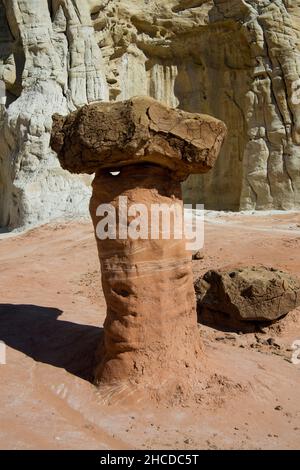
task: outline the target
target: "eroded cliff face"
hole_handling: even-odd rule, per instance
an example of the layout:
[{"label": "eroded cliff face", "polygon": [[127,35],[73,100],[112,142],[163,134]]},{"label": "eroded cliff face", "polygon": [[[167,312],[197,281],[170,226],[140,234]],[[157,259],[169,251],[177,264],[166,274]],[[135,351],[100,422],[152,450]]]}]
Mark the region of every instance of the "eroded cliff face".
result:
[{"label": "eroded cliff face", "polygon": [[149,95],[169,105],[189,111],[212,114],[226,122],[229,134],[215,168],[207,176],[191,176],[184,185],[185,202],[204,203],[206,208],[235,210],[244,209],[287,209],[300,207],[300,0],[168,0],[163,2],[153,0],[0,0],[0,77],[6,86],[6,105],[1,104],[0,171],[0,225],[16,227],[61,216],[82,214],[87,211],[90,179],[70,175],[60,169],[55,155],[49,148],[52,113],[65,114],[87,103],[98,100],[123,100],[136,95]]}]

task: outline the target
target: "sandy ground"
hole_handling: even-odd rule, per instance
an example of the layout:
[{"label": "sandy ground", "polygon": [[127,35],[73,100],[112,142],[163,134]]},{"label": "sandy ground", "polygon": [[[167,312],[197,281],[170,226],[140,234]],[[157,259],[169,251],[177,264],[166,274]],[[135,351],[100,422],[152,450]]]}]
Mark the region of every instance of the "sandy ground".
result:
[{"label": "sandy ground", "polygon": [[[164,406],[137,400],[131,396],[124,397],[124,390],[111,389],[101,393],[89,382],[93,352],[98,340],[105,315],[105,305],[100,284],[98,262],[91,222],[70,222],[46,225],[19,235],[0,235],[0,339],[6,343],[7,363],[0,366],[0,449],[254,449],[300,449],[300,365],[291,364],[291,343],[300,337],[300,309],[295,310],[281,324],[259,334],[233,335],[202,326],[198,326],[212,373],[205,392],[196,402],[187,406]],[[204,260],[193,261],[195,277],[212,268],[229,268],[247,265],[262,265],[275,267],[300,276],[300,213],[246,214],[222,214],[208,213],[206,218]],[[276,346],[262,346],[260,337],[274,338]]]}]

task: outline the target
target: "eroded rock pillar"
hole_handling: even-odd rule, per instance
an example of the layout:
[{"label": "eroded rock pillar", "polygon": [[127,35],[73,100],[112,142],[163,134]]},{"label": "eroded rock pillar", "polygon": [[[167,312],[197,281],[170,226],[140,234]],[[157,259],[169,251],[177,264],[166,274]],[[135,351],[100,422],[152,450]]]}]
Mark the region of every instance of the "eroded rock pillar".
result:
[{"label": "eroded rock pillar", "polygon": [[[181,395],[189,391],[200,378],[201,361],[199,357],[201,348],[197,331],[196,310],[191,265],[191,253],[188,253],[182,225],[180,237],[173,217],[168,235],[153,236],[152,230],[157,222],[153,222],[152,208],[161,205],[168,209],[175,204],[182,214],[181,182],[190,174],[207,172],[214,165],[226,132],[226,127],[222,122],[210,116],[188,113],[168,107],[150,98],[137,97],[124,102],[112,103],[96,103],[85,106],[66,117],[55,115],[51,144],[57,152],[62,167],[74,173],[96,173],[90,207],[91,216],[94,224],[102,274],[102,283],[107,305],[107,315],[104,326],[104,339],[97,352],[95,376],[97,383],[142,385],[154,394]],[[119,229],[131,227],[131,219],[136,220],[138,213],[126,212],[124,221],[120,207],[120,198],[127,201],[127,208],[134,204],[141,204],[146,211],[148,223],[145,236],[134,237],[131,233],[120,235]],[[99,223],[105,216],[103,205],[115,214],[115,234],[104,237],[99,236]],[[168,229],[162,222],[160,228],[161,233]],[[120,173],[115,176],[111,175],[114,170]]]},{"label": "eroded rock pillar", "polygon": [[[104,343],[98,354],[99,361],[96,371],[97,381],[111,382],[127,380],[151,384],[153,380],[163,382],[167,380],[177,380],[179,370],[189,373],[198,368],[200,351],[195,308],[195,298],[190,254],[187,250],[185,239],[174,239],[174,207],[182,208],[181,187],[180,182],[173,179],[170,170],[158,166],[142,164],[122,168],[117,176],[113,176],[109,171],[99,171],[93,182],[93,194],[90,205],[90,211],[96,231],[100,219],[97,215],[97,208],[102,204],[111,204],[116,210],[116,218],[117,222],[116,239],[101,240],[96,236],[102,275],[102,285],[107,304],[107,316],[104,326]],[[133,240],[129,237],[125,239],[120,239],[120,210],[125,210],[120,204],[120,200],[128,202],[128,209],[137,203],[142,204],[147,210],[148,239]],[[168,228],[160,217],[159,239],[151,239],[151,221],[159,204],[170,209],[170,232],[162,234],[163,230]],[[130,223],[130,216],[125,223]],[[161,239],[169,235],[169,239]]]}]

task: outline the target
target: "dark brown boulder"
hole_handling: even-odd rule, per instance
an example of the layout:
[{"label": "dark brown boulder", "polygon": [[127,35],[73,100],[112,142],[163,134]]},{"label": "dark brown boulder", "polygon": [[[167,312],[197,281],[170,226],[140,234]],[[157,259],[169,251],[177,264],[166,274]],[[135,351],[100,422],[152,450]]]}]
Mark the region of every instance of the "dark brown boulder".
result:
[{"label": "dark brown boulder", "polygon": [[213,167],[227,131],[223,122],[210,116],[187,112],[169,107],[149,97],[135,97],[127,101],[111,103],[98,102],[84,106],[65,117],[57,114],[53,115],[53,128],[51,140],[51,146],[58,154],[62,167],[73,173],[93,173],[101,169],[127,166],[137,164],[152,163],[169,169],[172,173],[172,177],[182,181],[191,174],[205,173]]},{"label": "dark brown boulder", "polygon": [[243,329],[243,325],[259,322],[275,322],[300,304],[300,284],[299,280],[281,271],[270,268],[260,267],[248,267],[229,271],[209,271],[195,282],[195,287],[197,303],[198,322],[214,326]]}]

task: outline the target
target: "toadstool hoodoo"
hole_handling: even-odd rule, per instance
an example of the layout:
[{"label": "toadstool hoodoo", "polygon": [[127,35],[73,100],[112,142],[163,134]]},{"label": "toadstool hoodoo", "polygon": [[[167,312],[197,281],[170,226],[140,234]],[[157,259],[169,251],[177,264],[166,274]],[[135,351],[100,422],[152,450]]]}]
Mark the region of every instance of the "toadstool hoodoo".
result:
[{"label": "toadstool hoodoo", "polygon": [[[169,394],[183,391],[197,381],[201,349],[197,328],[196,308],[191,265],[191,253],[187,252],[185,236],[175,237],[175,218],[170,221],[168,238],[159,227],[159,237],[153,237],[150,216],[153,205],[172,210],[175,206],[183,211],[181,183],[191,173],[206,173],[214,164],[226,133],[225,125],[220,121],[209,116],[188,113],[168,107],[148,97],[138,97],[124,102],[112,103],[95,103],[85,106],[66,117],[55,115],[51,143],[53,149],[57,151],[62,167],[74,173],[95,173],[90,209],[95,230],[102,275],[102,284],[107,306],[107,315],[104,326],[104,338],[98,351],[95,375],[96,382],[103,384],[127,383],[143,386],[154,392],[162,388]],[[143,211],[145,225],[142,237],[130,237],[127,230],[137,212]],[[99,224],[111,209],[115,225],[110,237],[99,237]],[[129,207],[135,204],[135,211],[131,211],[125,221],[120,206],[126,200]]]}]

